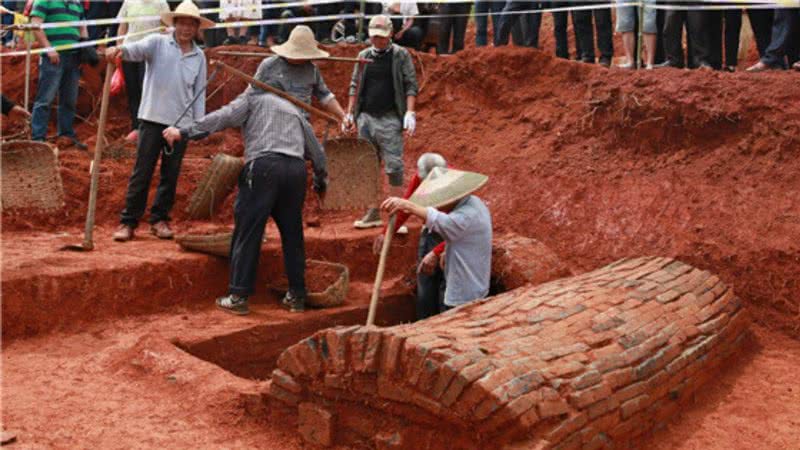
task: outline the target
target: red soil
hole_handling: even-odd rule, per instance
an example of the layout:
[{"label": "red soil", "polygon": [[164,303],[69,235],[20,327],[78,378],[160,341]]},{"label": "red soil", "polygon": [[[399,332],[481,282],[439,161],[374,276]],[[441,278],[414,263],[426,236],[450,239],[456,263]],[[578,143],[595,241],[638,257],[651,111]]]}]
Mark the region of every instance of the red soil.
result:
[{"label": "red soil", "polygon": [[[790,448],[800,442],[798,366],[800,346],[794,338],[800,337],[800,296],[798,292],[800,217],[800,186],[796,180],[800,162],[793,154],[800,145],[800,90],[795,73],[706,73],[671,70],[637,73],[603,69],[551,58],[552,32],[542,28],[544,51],[521,49],[470,49],[453,57],[416,56],[420,84],[418,134],[406,146],[407,168],[422,151],[440,151],[457,167],[488,173],[491,182],[479,192],[492,209],[497,233],[511,231],[540,240],[578,273],[623,257],[655,254],[674,257],[715,273],[734,288],[758,323],[755,342],[679,420],[655,437],[651,445],[660,448]],[[119,365],[136,344],[145,355],[167,350],[141,336],[169,329],[184,332],[214,324],[216,313],[176,316],[174,312],[87,325],[86,332],[42,337],[3,343],[3,427],[21,431],[19,440],[33,446],[119,448],[135,446],[301,448],[292,427],[264,423],[242,411],[243,400],[231,401],[230,391],[238,389],[237,378],[216,379],[205,365],[180,369],[175,384],[157,356],[147,367]],[[89,155],[69,149],[60,153],[66,205],[59,215],[2,212],[3,240],[37,240],[40,232],[78,231],[84,220],[88,194]],[[231,130],[190,145],[173,214],[182,228],[188,199],[210,156],[219,151],[241,155],[242,145],[237,131]],[[97,218],[106,241],[121,209],[132,159],[106,160],[102,163]],[[79,115],[95,115],[77,127],[80,138],[93,143],[101,76],[86,68]],[[2,59],[3,91],[21,101],[23,58]],[[321,63],[326,81],[344,104],[350,64]],[[124,97],[113,100],[107,135],[113,141],[130,131]],[[346,225],[356,213],[325,213],[318,234],[330,233],[330,224]],[[230,82],[208,103],[212,109],[240,92]],[[231,195],[214,223],[232,224]],[[373,263],[350,267],[362,276],[375,272]],[[252,73],[258,61],[227,61]],[[334,55],[355,55],[355,47],[335,48]],[[4,121],[3,136],[20,130]],[[330,260],[354,257],[333,251]],[[7,255],[2,271],[5,279],[10,259]],[[69,255],[58,264],[70,265]]]}]

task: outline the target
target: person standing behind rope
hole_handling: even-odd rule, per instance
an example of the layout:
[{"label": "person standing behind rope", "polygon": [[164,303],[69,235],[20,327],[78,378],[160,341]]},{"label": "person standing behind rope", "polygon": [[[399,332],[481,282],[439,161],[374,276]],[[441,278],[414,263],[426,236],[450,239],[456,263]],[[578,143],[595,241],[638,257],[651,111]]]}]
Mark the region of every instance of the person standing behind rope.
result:
[{"label": "person standing behind rope", "polygon": [[140,123],[137,150],[137,159],[128,185],[125,207],[121,214],[121,225],[113,236],[114,240],[125,242],[133,238],[135,228],[146,210],[149,187],[156,164],[161,159],[160,180],[150,217],[151,232],[161,239],[171,239],[174,235],[168,224],[170,220],[169,214],[174,204],[176,188],[186,144],[182,141],[170,149],[162,135],[163,130],[180,118],[178,126],[186,126],[205,114],[205,96],[201,94],[206,84],[206,59],[202,50],[195,44],[194,39],[199,30],[214,26],[213,22],[200,16],[198,7],[189,0],[185,0],[171,13],[161,14],[162,21],[169,26],[175,26],[175,31],[168,35],[152,35],[141,41],[107,49],[106,58],[113,61],[120,57],[126,61],[146,62],[143,93],[138,115]]},{"label": "person standing behind rope", "polygon": [[[347,113],[342,124],[343,131],[352,132],[357,125],[359,136],[371,142],[378,149],[390,187],[391,195],[398,196],[402,195],[404,170],[403,157],[403,129],[407,137],[413,136],[416,126],[415,103],[418,90],[415,69],[408,50],[392,42],[393,26],[389,16],[379,15],[372,18],[369,23],[368,31],[372,46],[360,52],[358,58],[374,60],[362,71],[360,62],[355,64],[351,80]],[[368,209],[363,218],[354,223],[355,228],[368,228],[382,226],[379,210],[376,205]]]},{"label": "person standing behind rope", "polygon": [[333,94],[326,85],[319,69],[311,60],[329,57],[329,53],[321,50],[317,46],[312,30],[307,25],[298,25],[292,31],[287,42],[270,48],[275,55],[265,58],[259,65],[254,78],[290,94],[294,97],[308,104],[312,103],[312,97],[316,98],[325,109],[335,115],[340,120],[344,119],[345,113]]},{"label": "person standing behind rope", "polygon": [[[122,61],[122,68],[124,75],[129,112],[131,117],[131,131],[125,139],[134,143],[138,138],[139,121],[137,117],[144,83],[145,69],[145,63],[136,61]],[[148,16],[159,16],[170,11],[166,0],[124,0],[117,17],[121,19]],[[128,36],[128,32],[133,34],[161,27],[161,19],[155,20],[124,22],[119,25],[119,34],[125,36],[122,44],[127,45],[143,40],[147,35]]]},{"label": "person standing behind rope", "polygon": [[[72,146],[84,151],[89,147],[79,141],[73,127],[75,117],[80,75],[80,49],[70,49],[57,51],[51,49],[40,57],[38,86],[32,111],[32,141],[44,141],[47,134],[50,116],[50,105],[58,94],[57,133],[59,138],[57,142],[60,148]],[[77,0],[34,0],[30,16],[32,24],[80,21],[84,14],[83,6]],[[75,44],[87,37],[86,27],[66,26],[35,30],[34,34],[41,47],[48,48],[55,46]]]},{"label": "person standing behind rope", "polygon": [[327,185],[326,157],[309,123],[296,107],[284,99],[257,89],[248,89],[231,103],[187,126],[180,129],[169,127],[162,134],[171,145],[189,138],[198,139],[226,128],[241,127],[245,145],[245,166],[239,177],[238,192],[234,208],[235,224],[231,246],[230,275],[228,295],[217,299],[216,305],[227,312],[239,315],[249,314],[248,296],[253,294],[262,241],[267,220],[272,216],[280,232],[285,271],[290,284],[282,304],[292,312],[304,312],[306,295],[305,276],[305,258],[302,213],[306,190],[306,165],[303,159],[311,159],[314,170],[313,189],[323,198]]}]

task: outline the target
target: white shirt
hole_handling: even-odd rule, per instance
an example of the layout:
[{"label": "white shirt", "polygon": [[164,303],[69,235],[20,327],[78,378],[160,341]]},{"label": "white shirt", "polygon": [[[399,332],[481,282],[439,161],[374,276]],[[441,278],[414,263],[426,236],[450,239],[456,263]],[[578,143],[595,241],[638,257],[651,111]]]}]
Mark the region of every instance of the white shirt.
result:
[{"label": "white shirt", "polygon": [[384,1],[382,2],[383,8],[383,14],[394,15],[398,13],[392,11],[397,11],[399,8],[399,13],[405,18],[411,17],[419,15],[419,10],[416,2],[410,1],[396,2]]}]

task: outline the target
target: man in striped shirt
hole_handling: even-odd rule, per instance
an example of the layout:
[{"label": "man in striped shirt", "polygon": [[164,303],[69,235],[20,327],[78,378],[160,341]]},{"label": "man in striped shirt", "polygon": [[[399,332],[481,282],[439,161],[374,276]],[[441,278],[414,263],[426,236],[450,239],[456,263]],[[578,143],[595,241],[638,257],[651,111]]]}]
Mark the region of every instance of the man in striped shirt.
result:
[{"label": "man in striped shirt", "polygon": [[[35,35],[38,42],[42,47],[49,49],[40,59],[38,85],[32,113],[32,139],[36,141],[44,141],[47,135],[50,113],[50,106],[58,93],[59,97],[57,120],[57,135],[65,139],[59,139],[59,146],[74,146],[84,151],[88,147],[78,140],[73,127],[77,101],[80,72],[80,51],[76,49],[56,49],[61,46],[75,44],[87,36],[86,26],[65,26],[36,30]],[[31,14],[31,24],[40,24],[80,21],[83,17],[84,11],[80,2],[76,0],[35,0]]]}]

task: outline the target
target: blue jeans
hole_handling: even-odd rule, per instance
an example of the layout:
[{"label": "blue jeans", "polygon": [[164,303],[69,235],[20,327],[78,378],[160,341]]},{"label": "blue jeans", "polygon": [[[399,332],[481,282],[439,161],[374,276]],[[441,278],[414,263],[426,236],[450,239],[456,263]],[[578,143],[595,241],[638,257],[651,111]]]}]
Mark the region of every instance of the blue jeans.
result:
[{"label": "blue jeans", "polygon": [[[260,26],[259,41],[260,46],[266,43],[268,37],[273,37],[277,44],[278,38],[278,29],[279,25],[274,24],[272,25],[264,25]],[[262,19],[276,19],[280,17],[280,9],[276,8],[271,8],[267,9],[262,9]],[[272,3],[270,1],[262,1],[262,4]]]},{"label": "blue jeans", "polygon": [[[501,12],[504,6],[504,2],[496,1],[477,0],[475,4],[476,40],[476,46],[486,46],[488,43],[487,39],[488,29],[488,16],[481,16],[476,14],[491,12],[496,13]],[[499,15],[492,15],[493,33],[492,42],[498,41],[498,39],[500,29],[499,25],[501,20]]]},{"label": "blue jeans", "polygon": [[[416,315],[418,321],[438,314],[448,309],[443,303],[445,287],[445,281],[443,272],[438,266],[432,275],[427,275],[420,273],[417,274],[417,286]],[[428,231],[426,227],[421,232],[418,250],[418,263],[443,240],[438,234]]]},{"label": "blue jeans", "polygon": [[[14,14],[2,14],[2,25],[12,25],[14,22]],[[2,5],[6,8],[11,11],[16,11],[16,1],[3,0]],[[5,44],[13,39],[14,35],[12,31],[7,33],[2,36],[2,44]]]},{"label": "blue jeans", "polygon": [[46,139],[50,115],[50,106],[58,93],[59,99],[57,118],[57,136],[76,137],[73,125],[76,110],[80,73],[80,55],[78,51],[61,52],[59,65],[53,65],[45,54],[40,59],[38,85],[32,112],[32,139],[36,141],[42,141]]},{"label": "blue jeans", "polygon": [[781,68],[786,68],[786,58],[789,58],[789,64],[793,63],[795,59],[796,45],[793,41],[795,33],[795,21],[800,21],[800,9],[793,8],[775,9],[771,38],[771,41],[760,61],[769,66]]}]

